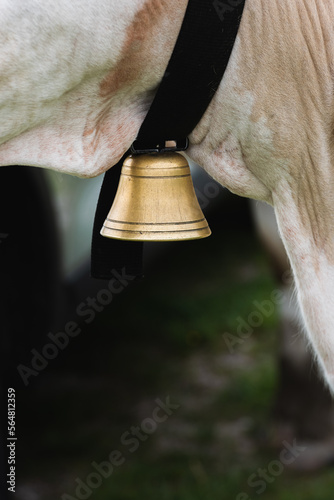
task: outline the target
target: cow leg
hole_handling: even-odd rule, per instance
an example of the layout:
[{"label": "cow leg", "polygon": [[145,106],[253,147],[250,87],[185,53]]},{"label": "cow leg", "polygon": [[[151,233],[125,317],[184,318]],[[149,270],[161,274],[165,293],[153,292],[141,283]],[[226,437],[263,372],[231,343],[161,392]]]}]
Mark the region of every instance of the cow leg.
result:
[{"label": "cow leg", "polygon": [[303,318],[306,326],[305,331],[324,377],[332,393],[334,394],[334,274],[333,230],[332,195],[330,191],[330,185],[313,178],[310,188],[297,191],[297,186],[281,184],[278,190],[273,192],[273,200],[279,229],[289,257],[294,274],[298,299],[300,304]]},{"label": "cow leg", "polygon": [[[334,456],[334,410],[331,397],[319,377],[304,335],[301,334],[301,324],[299,312],[294,296],[294,288],[291,278],[291,272],[287,256],[277,228],[274,211],[269,204],[252,201],[251,206],[257,232],[269,256],[274,274],[284,295],[280,305],[280,348],[278,362],[278,388],[275,399],[273,411],[277,441],[281,443],[283,438],[288,439],[292,436],[297,436],[299,441],[313,441],[313,447],[309,443],[307,448],[312,454],[312,461],[313,467],[320,467],[328,462]],[[322,455],[314,453],[314,447],[322,451]]]}]

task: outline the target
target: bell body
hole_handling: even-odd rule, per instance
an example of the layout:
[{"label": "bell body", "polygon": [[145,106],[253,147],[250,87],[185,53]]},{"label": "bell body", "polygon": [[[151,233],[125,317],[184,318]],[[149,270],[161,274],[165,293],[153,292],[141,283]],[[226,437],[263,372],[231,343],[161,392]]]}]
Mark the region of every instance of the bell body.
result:
[{"label": "bell body", "polygon": [[212,234],[199,205],[192,183],[190,169],[187,161],[181,154],[167,152],[165,153],[156,153],[128,156],[123,165],[119,185],[113,204],[101,231],[101,236],[125,240],[156,241],[167,241],[188,240],[207,237]]}]

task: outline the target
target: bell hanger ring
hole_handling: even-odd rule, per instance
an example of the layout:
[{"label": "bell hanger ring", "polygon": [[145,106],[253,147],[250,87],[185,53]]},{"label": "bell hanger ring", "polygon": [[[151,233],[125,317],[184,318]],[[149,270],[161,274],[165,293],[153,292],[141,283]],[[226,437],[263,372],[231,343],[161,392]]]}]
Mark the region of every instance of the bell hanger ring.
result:
[{"label": "bell hanger ring", "polygon": [[182,139],[172,140],[165,140],[159,141],[154,145],[148,143],[144,141],[135,140],[131,147],[131,152],[134,154],[162,153],[169,152],[185,151],[189,147],[189,142],[188,137]]}]

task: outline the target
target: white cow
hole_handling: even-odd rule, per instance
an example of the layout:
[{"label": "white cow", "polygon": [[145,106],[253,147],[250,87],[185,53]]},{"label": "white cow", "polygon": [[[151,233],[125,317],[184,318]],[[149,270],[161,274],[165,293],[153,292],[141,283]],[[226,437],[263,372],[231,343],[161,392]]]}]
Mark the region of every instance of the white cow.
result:
[{"label": "white cow", "polygon": [[[217,93],[202,119],[191,135],[189,155],[222,184],[237,194],[266,201],[274,206],[280,231],[292,265],[307,333],[328,384],[334,394],[334,226],[333,126],[334,98],[334,0],[247,0],[238,36],[227,71]],[[39,166],[86,177],[98,175],[116,163],[134,140],[163,74],[177,37],[186,6],[186,0],[13,0],[2,0],[0,8],[0,165],[18,164]]]}]

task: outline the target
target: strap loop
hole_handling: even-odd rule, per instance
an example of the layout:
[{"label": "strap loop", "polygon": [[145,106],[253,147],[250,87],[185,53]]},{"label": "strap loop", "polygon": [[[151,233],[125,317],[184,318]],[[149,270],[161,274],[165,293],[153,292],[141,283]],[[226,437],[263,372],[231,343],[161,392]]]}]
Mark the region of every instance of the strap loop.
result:
[{"label": "strap loop", "polygon": [[[180,151],[184,151],[188,148],[189,142],[188,137],[178,140],[168,141],[162,140],[154,146],[148,144],[142,141],[137,140],[132,144],[131,148],[131,152],[135,154],[158,153],[173,152]],[[168,145],[168,142],[174,143],[176,145]]]}]

